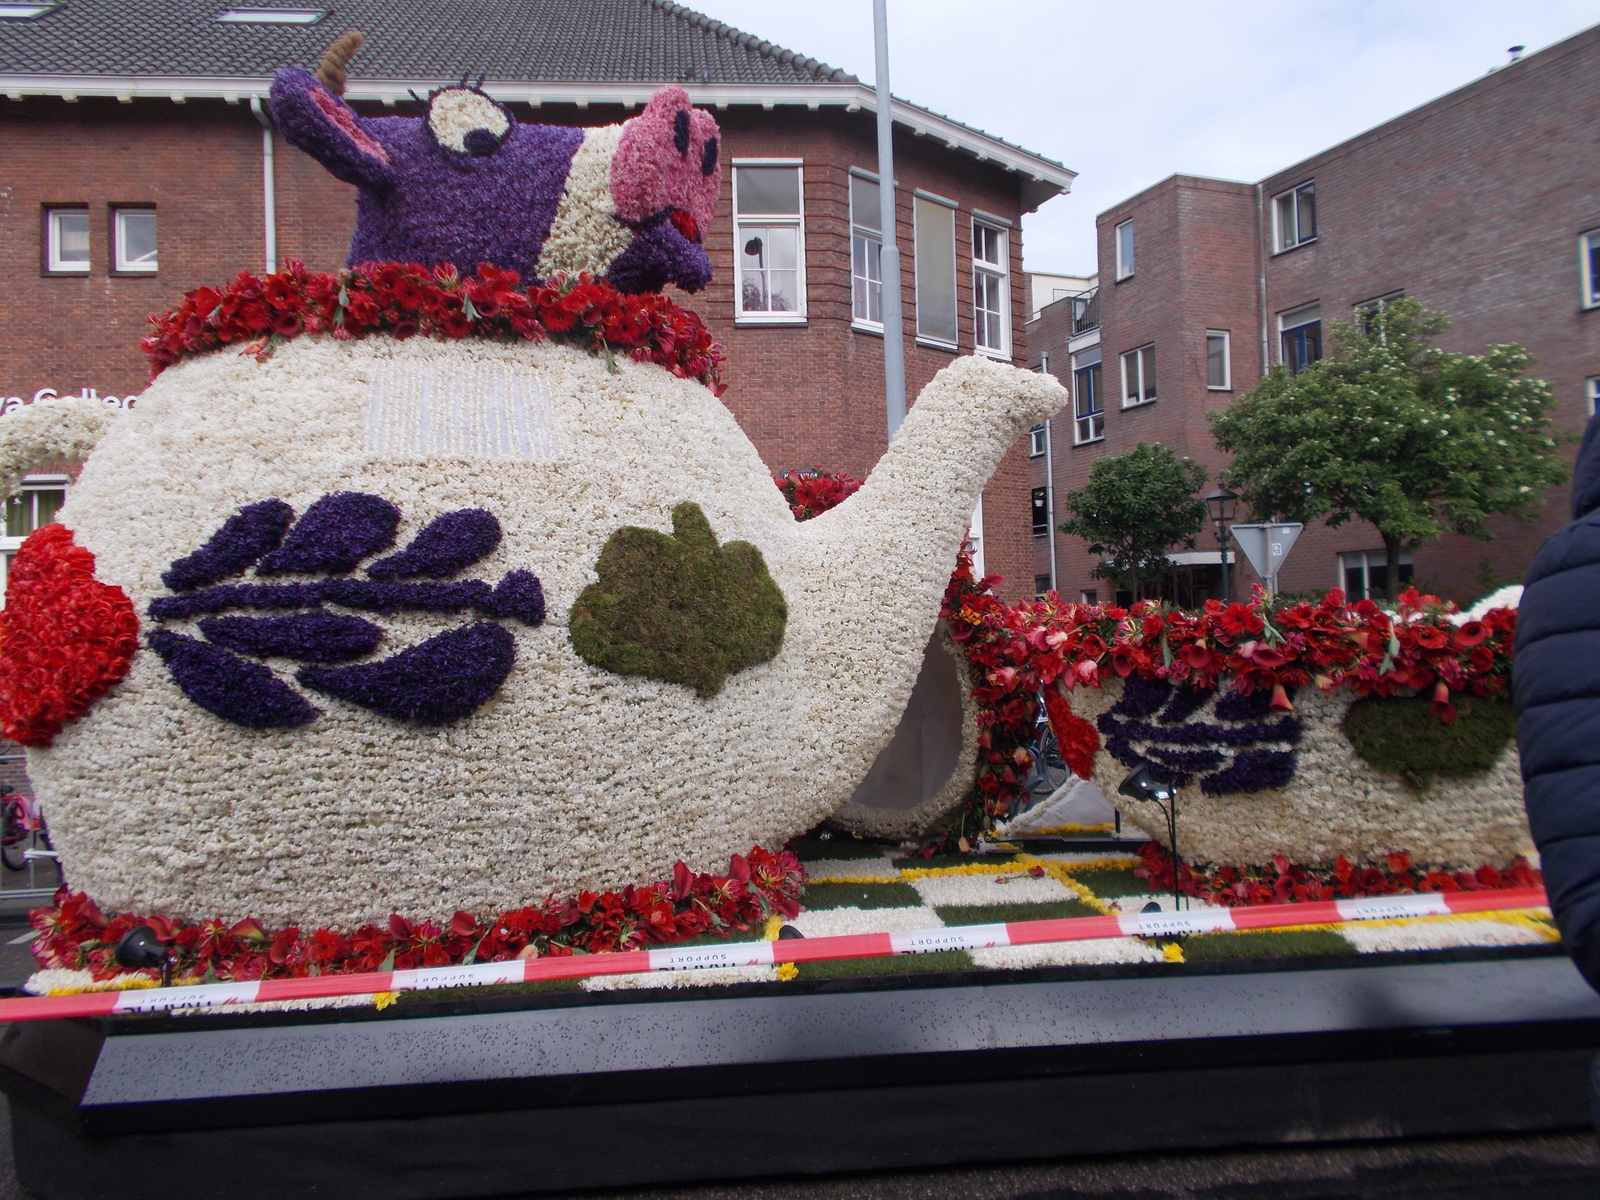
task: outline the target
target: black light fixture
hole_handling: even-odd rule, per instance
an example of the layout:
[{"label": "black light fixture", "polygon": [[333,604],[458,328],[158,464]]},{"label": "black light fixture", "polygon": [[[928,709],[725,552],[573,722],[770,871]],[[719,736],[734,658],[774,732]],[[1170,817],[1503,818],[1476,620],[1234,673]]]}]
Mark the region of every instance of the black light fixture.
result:
[{"label": "black light fixture", "polygon": [[162,969],[162,987],[171,987],[172,961],[168,948],[161,943],[153,929],[147,925],[140,925],[129,931],[118,943],[115,952],[115,961],[126,969]]},{"label": "black light fixture", "polygon": [[1227,487],[1224,481],[1219,476],[1217,489],[1203,497],[1217,536],[1220,552],[1220,564],[1222,575],[1222,599],[1225,604],[1230,598],[1228,551],[1229,530],[1234,520],[1239,496]]},{"label": "black light fixture", "polygon": [[1118,787],[1118,793],[1136,800],[1156,804],[1165,818],[1169,835],[1169,848],[1173,862],[1173,895],[1175,912],[1182,906],[1187,907],[1182,898],[1180,883],[1181,860],[1178,850],[1176,826],[1176,786],[1156,779],[1147,763],[1142,763],[1126,775]]},{"label": "black light fixture", "polygon": [[778,940],[786,940],[803,939],[805,935],[795,927],[789,924],[783,924],[780,928],[778,934]]}]

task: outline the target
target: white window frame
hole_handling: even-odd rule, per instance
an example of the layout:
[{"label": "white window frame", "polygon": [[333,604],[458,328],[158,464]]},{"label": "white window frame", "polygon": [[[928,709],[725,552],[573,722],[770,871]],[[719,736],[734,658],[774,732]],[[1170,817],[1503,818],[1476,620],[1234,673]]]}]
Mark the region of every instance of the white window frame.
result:
[{"label": "white window frame", "polygon": [[[1071,386],[1074,422],[1074,446],[1081,446],[1105,440],[1104,379],[1103,355],[1094,362],[1079,363],[1079,354],[1072,356]],[[1080,387],[1080,372],[1089,372],[1093,378],[1093,368],[1100,367],[1100,387],[1098,396],[1090,396],[1091,403],[1098,401],[1099,407],[1083,411]],[[1100,353],[1097,347],[1093,352]]]},{"label": "white window frame", "polygon": [[[1315,213],[1315,180],[1309,178],[1273,196],[1274,253],[1281,253],[1316,241],[1318,236],[1316,227],[1309,236],[1301,236],[1299,228],[1299,197],[1302,192],[1309,190],[1313,198],[1313,209]],[[1294,228],[1290,230],[1284,228],[1284,200],[1289,200],[1288,209],[1293,215]],[[1316,225],[1320,225],[1319,215],[1314,215],[1313,220]]]},{"label": "white window frame", "polygon": [[[1011,335],[1009,271],[1010,238],[1008,230],[996,220],[974,216],[972,222],[972,249],[974,344],[977,353],[1010,361],[1011,356]],[[988,310],[979,307],[979,278],[995,283],[998,290],[998,310]],[[997,238],[999,263],[978,257],[979,231]],[[987,314],[992,311],[998,316],[999,345],[987,345]]]},{"label": "white window frame", "polygon": [[1590,376],[1586,381],[1586,391],[1589,415],[1594,416],[1600,409],[1600,376]]},{"label": "white window frame", "polygon": [[[1217,330],[1206,330],[1207,390],[1223,392],[1232,391],[1231,376],[1231,341],[1229,331]],[[1223,383],[1214,385],[1210,380],[1210,362],[1212,341],[1219,338],[1222,347]]]},{"label": "white window frame", "polygon": [[1098,589],[1082,589],[1080,592],[1080,598],[1079,603],[1087,605],[1098,605]]},{"label": "white window frame", "polygon": [[984,560],[984,526],[983,497],[980,492],[969,520],[968,536],[967,540],[971,543],[972,551],[973,570],[976,577],[981,580],[986,574]]},{"label": "white window frame", "polygon": [[146,213],[156,216],[158,247],[160,222],[155,205],[127,205],[114,208],[112,214],[113,236],[113,270],[119,274],[157,274],[159,269],[159,251],[155,260],[146,263],[127,259],[124,254],[125,220],[129,215]]},{"label": "white window frame", "polygon": [[80,262],[64,262],[60,256],[60,218],[66,213],[83,214],[87,228],[89,223],[87,206],[60,205],[45,208],[46,270],[53,274],[68,274],[81,275],[90,273],[92,256],[92,232],[90,236],[90,257]]},{"label": "white window frame", "polygon": [[[1126,409],[1156,402],[1157,396],[1153,388],[1147,389],[1144,374],[1145,353],[1147,350],[1153,363],[1155,343],[1151,342],[1124,352],[1120,355],[1122,408]],[[1135,400],[1129,401],[1128,374],[1130,357],[1134,360],[1137,386]]]},{"label": "white window frame", "polygon": [[[1134,239],[1134,222],[1131,218],[1117,224],[1114,228],[1115,277],[1117,281],[1132,277],[1135,272],[1136,249]],[[1126,230],[1127,251],[1124,255],[1124,230]]]},{"label": "white window frame", "polygon": [[1585,232],[1579,236],[1579,258],[1581,285],[1581,307],[1585,309],[1600,307],[1600,278],[1596,271],[1596,260],[1600,255],[1600,229],[1594,229]]},{"label": "white window frame", "polygon": [[[855,186],[847,179],[847,198],[850,206],[851,262],[851,294],[852,328],[882,335],[884,328],[882,320],[874,320],[855,311],[855,293],[857,281],[864,280],[870,288],[874,283],[879,291],[881,312],[883,284],[881,258],[883,235],[881,228],[876,231],[859,223],[855,209]],[[879,249],[879,278],[874,281],[869,275],[857,275],[855,251],[858,239],[869,244],[876,244]],[[848,171],[849,180],[858,179],[877,185],[881,184],[878,175],[852,166]],[[881,223],[881,208],[875,218]]]},{"label": "white window frame", "polygon": [[[1344,552],[1336,554],[1337,587],[1346,589],[1346,569],[1359,565],[1362,572],[1363,588],[1367,598],[1372,598],[1371,569],[1376,566],[1387,566],[1387,553],[1384,549]],[[1413,551],[1403,548],[1398,554],[1400,567],[1411,567],[1413,572],[1412,583],[1416,579]],[[1359,599],[1363,597],[1347,597],[1347,599]],[[1412,586],[1408,582],[1403,586]]]},{"label": "white window frame", "polygon": [[[917,303],[916,328],[916,343],[933,348],[959,352],[959,254],[955,236],[955,216],[960,207],[956,201],[916,188],[913,193],[913,247],[915,291]],[[922,256],[918,251],[922,224],[920,214],[927,210],[924,205],[937,209],[948,210],[951,256],[950,294],[953,301],[953,321],[956,340],[949,340],[923,331],[921,325],[923,311],[921,282],[925,274],[925,267]],[[932,272],[926,272],[927,278],[932,282]],[[944,233],[942,225],[938,233]]]},{"label": "white window frame", "polygon": [[[15,491],[5,498],[7,504],[13,496],[46,491],[60,491],[64,493],[63,502],[69,497],[72,485],[69,475],[26,475],[22,480]],[[28,535],[13,537],[4,535],[4,525],[0,522],[0,608],[4,607],[5,590],[8,582],[10,562]]]},{"label": "white window frame", "polygon": [[1046,453],[1047,430],[1043,423],[1029,428],[1029,452],[1030,458],[1043,457]]},{"label": "white window frame", "polygon": [[[733,279],[735,326],[778,325],[807,325],[807,290],[805,236],[805,176],[803,158],[737,158],[730,163],[735,177],[731,181],[731,204],[733,212]],[[778,312],[745,312],[742,308],[742,249],[744,242],[742,227],[747,220],[752,225],[758,224],[764,227],[791,226],[796,229],[797,294],[795,310]],[[747,219],[738,212],[737,170],[741,167],[771,168],[776,167],[795,168],[799,174],[798,198],[799,212],[795,214],[751,214]]]}]

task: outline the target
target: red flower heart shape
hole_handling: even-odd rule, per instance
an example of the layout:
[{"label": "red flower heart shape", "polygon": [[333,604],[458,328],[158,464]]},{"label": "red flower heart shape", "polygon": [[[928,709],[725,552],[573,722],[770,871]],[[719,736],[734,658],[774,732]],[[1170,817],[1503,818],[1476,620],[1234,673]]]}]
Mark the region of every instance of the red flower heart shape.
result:
[{"label": "red flower heart shape", "polygon": [[123,678],[138,647],[138,621],[131,601],[120,588],[96,581],[94,555],[74,544],[69,529],[52,523],[29,535],[11,564],[4,611],[0,611],[0,734],[26,746],[48,747],[64,725],[77,719],[116,682]]}]

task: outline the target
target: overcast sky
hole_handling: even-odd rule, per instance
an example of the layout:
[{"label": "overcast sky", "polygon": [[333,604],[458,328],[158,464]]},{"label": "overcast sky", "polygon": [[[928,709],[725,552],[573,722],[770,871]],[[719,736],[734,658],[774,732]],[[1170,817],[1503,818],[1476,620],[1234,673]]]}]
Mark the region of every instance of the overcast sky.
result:
[{"label": "overcast sky", "polygon": [[[1077,274],[1094,269],[1093,219],[1098,212],[1176,172],[1253,181],[1458,87],[1509,61],[1506,48],[1521,43],[1531,53],[1600,22],[1600,0],[1210,0],[1101,0],[889,0],[891,78],[894,94],[1056,159],[1080,174],[1070,194],[1054,199],[1024,221],[1024,251],[1028,270]],[[874,82],[871,0],[689,0],[691,8]]]}]

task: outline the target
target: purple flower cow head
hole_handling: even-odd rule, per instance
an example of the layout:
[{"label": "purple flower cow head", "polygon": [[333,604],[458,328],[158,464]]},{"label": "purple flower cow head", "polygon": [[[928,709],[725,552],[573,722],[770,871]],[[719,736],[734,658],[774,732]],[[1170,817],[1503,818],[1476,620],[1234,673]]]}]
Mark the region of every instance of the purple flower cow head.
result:
[{"label": "purple flower cow head", "polygon": [[618,127],[595,129],[525,124],[477,86],[449,86],[430,92],[422,116],[367,117],[343,101],[343,66],[360,42],[352,33],[334,46],[316,75],[294,66],[277,71],[271,91],[272,114],[283,137],[321,162],[333,175],[358,187],[357,222],[349,264],[386,261],[449,264],[469,273],[485,262],[532,279],[587,270],[631,294],[658,290],[668,282],[690,292],[701,291],[712,275],[703,244],[720,185],[719,130],[711,115],[693,108],[683,88],[662,86],[641,113]]}]

